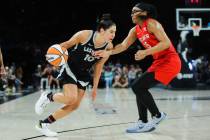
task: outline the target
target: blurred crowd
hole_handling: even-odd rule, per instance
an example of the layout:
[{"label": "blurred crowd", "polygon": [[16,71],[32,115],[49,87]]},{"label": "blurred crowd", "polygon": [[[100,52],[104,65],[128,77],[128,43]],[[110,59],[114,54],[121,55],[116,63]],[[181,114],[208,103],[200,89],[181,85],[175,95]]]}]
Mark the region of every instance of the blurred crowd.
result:
[{"label": "blurred crowd", "polygon": [[9,66],[5,66],[5,70],[6,74],[5,75],[1,77],[0,82],[0,89],[1,91],[5,91],[6,94],[11,95],[13,93],[17,92],[21,92],[22,90],[22,88],[24,83],[22,82],[23,74],[23,70],[21,66],[16,66],[14,62],[9,68]]},{"label": "blurred crowd", "polygon": [[[62,82],[57,79],[56,80],[58,73],[59,75],[59,68],[54,67],[49,64],[38,64],[34,70],[35,71],[31,73],[31,84],[29,84],[23,80],[28,78],[24,78],[24,71],[21,65],[17,65],[13,63],[9,66],[5,66],[5,69],[7,74],[6,75],[1,77],[0,82],[0,91],[5,91],[3,92],[7,95],[11,95],[16,92],[22,92],[23,88],[30,86],[35,90],[46,89],[58,89],[62,88]],[[142,68],[138,65],[131,65],[123,64],[118,62],[114,64],[112,63],[107,63],[104,67],[99,84],[99,88],[128,88],[130,87],[132,82],[143,73],[143,72]],[[194,60],[190,60],[189,66],[193,72],[196,83],[201,83],[207,86],[210,86],[210,64],[207,58],[203,56],[200,57]]]},{"label": "blurred crowd", "polygon": [[[126,65],[122,66],[120,63],[114,64],[110,64],[112,63],[109,64],[104,66],[104,67],[101,78],[100,77],[99,87],[102,88],[108,87],[111,88],[111,87],[116,88],[128,88],[133,80],[138,76],[140,76],[142,73],[142,69],[138,66],[130,65]],[[57,68],[48,64],[44,65],[37,65],[36,71],[35,72],[33,76],[33,85],[35,89],[44,89],[48,88],[53,89],[58,89],[62,88],[62,81],[60,81],[57,79],[56,78],[59,73],[59,68]]]},{"label": "blurred crowd", "polygon": [[[46,63],[44,56],[45,51],[41,51],[41,47],[27,47],[27,43],[26,46],[21,49],[12,50],[17,47],[9,49],[4,48],[5,54],[8,54],[5,60],[5,68],[7,75],[0,77],[0,91],[4,91],[6,94],[10,94],[14,92],[21,92],[25,88],[29,86],[36,90],[48,88],[54,89],[58,89],[62,87],[62,82],[56,79],[56,78],[60,70]],[[129,65],[118,62],[114,64],[110,62],[105,65],[102,74],[99,85],[99,88],[111,87],[116,88],[128,88],[134,80],[135,78],[140,76],[143,72],[142,68],[138,65]],[[210,65],[208,57],[201,56],[196,59],[187,61],[189,62],[189,66],[193,72],[196,83],[201,83],[206,86],[210,86]],[[14,56],[14,52],[21,54],[17,58],[11,56]],[[31,59],[33,58],[40,58],[38,59]]]},{"label": "blurred crowd", "polygon": [[192,69],[197,83],[202,83],[207,85],[210,86],[210,64],[208,60],[205,56],[200,56],[200,57],[194,60],[191,60],[190,64],[192,64]]},{"label": "blurred crowd", "polygon": [[111,63],[107,65],[106,64],[102,73],[101,82],[104,83],[104,87],[109,88],[111,87],[116,88],[126,88],[130,87],[131,83],[138,77],[143,73],[141,67],[140,69],[139,65],[123,65],[119,63],[113,64]]}]

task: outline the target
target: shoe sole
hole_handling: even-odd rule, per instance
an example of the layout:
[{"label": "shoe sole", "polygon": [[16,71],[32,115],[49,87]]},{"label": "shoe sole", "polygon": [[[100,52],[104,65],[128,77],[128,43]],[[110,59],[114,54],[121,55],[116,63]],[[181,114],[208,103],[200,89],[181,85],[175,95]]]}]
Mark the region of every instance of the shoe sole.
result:
[{"label": "shoe sole", "polygon": [[127,133],[145,133],[154,131],[156,128],[154,127],[149,130],[140,132],[136,131],[131,132],[130,130],[130,132],[126,130]]},{"label": "shoe sole", "polygon": [[57,134],[53,135],[49,136],[51,135],[46,135],[43,133],[41,128],[36,125],[35,128],[35,129],[45,136],[50,137],[55,137],[59,135]]}]

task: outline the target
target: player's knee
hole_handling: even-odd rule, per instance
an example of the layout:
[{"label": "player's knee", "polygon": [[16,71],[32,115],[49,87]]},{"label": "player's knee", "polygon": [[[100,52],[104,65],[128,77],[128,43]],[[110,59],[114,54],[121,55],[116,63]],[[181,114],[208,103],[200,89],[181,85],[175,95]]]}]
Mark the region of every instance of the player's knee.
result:
[{"label": "player's knee", "polygon": [[131,86],[131,88],[136,95],[138,92],[138,95],[141,91],[142,90],[146,89],[145,88],[142,83],[142,82],[138,80],[138,81],[133,82]]},{"label": "player's knee", "polygon": [[77,100],[77,96],[68,96],[66,99],[66,105],[71,105],[75,104]]}]

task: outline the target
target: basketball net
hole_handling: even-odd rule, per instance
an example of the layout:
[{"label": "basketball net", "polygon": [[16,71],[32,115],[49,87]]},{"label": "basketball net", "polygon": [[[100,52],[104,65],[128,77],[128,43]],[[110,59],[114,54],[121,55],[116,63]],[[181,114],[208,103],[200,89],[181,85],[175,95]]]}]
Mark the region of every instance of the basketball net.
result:
[{"label": "basketball net", "polygon": [[200,33],[201,27],[196,25],[195,26],[191,26],[191,27],[193,31],[193,35],[195,36],[199,36],[199,31]]}]

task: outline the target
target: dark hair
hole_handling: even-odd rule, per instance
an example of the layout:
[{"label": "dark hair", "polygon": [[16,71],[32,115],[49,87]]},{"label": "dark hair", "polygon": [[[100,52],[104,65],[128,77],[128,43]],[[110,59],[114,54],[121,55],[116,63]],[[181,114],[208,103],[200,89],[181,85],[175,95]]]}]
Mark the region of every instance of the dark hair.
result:
[{"label": "dark hair", "polygon": [[138,3],[133,7],[136,7],[144,11],[147,11],[147,18],[152,18],[156,19],[157,17],[157,11],[154,5],[142,2]]},{"label": "dark hair", "polygon": [[109,28],[114,25],[116,25],[115,22],[112,21],[111,16],[110,14],[103,14],[100,20],[99,22],[98,20],[97,31],[100,31],[101,27],[102,28],[105,30]]}]

